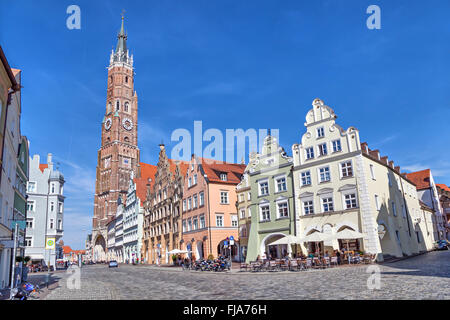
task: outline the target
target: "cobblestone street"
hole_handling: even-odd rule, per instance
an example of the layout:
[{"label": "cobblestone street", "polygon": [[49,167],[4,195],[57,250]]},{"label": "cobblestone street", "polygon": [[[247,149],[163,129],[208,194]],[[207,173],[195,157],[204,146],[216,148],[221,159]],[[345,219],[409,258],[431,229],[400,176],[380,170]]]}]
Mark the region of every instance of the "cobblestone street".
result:
[{"label": "cobblestone street", "polygon": [[44,299],[179,299],[188,300],[205,299],[209,300],[222,299],[450,299],[450,251],[434,252],[395,262],[379,265],[381,272],[381,290],[369,290],[366,285],[370,274],[366,272],[368,266],[345,267],[297,272],[274,272],[254,273],[246,272],[216,273],[187,271],[171,268],[163,268],[144,265],[140,266],[122,265],[118,268],[109,269],[107,265],[84,266],[81,270],[81,289],[68,289],[67,284],[68,273],[53,274],[59,279],[59,286],[49,292]]}]

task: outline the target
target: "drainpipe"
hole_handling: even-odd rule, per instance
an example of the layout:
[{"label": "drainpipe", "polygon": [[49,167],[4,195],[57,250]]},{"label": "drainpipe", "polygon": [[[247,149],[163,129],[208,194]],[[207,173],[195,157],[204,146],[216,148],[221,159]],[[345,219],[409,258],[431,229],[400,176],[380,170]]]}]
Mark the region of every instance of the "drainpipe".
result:
[{"label": "drainpipe", "polygon": [[[291,181],[292,187],[292,194],[293,208],[292,212],[294,220],[294,234],[296,237],[297,233],[296,226],[296,222],[297,216],[295,208],[296,206],[295,190],[294,179],[294,166],[292,166],[290,170],[292,177]],[[291,230],[292,218],[291,218],[289,224],[289,228],[291,232]],[[297,252],[297,242],[295,245],[295,255]]]}]

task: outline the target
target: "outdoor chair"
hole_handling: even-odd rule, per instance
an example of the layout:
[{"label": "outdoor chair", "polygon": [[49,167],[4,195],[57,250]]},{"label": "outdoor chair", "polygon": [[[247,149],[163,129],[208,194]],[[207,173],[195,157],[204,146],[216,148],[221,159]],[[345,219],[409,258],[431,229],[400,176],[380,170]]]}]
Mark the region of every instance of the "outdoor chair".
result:
[{"label": "outdoor chair", "polygon": [[282,261],[279,265],[279,269],[280,267],[281,271],[284,271],[289,270],[289,260],[286,260]]},{"label": "outdoor chair", "polygon": [[324,257],[323,260],[323,267],[326,268],[331,266],[330,262],[330,258],[328,257]]},{"label": "outdoor chair", "polygon": [[322,262],[321,264],[319,257],[318,259],[317,257],[313,259],[313,268],[317,269],[322,268]]},{"label": "outdoor chair", "polygon": [[276,261],[269,261],[269,263],[268,270],[271,271],[277,271],[279,268],[279,266]]},{"label": "outdoor chair", "polygon": [[297,258],[297,262],[299,270],[304,271],[302,270],[306,270],[306,260],[298,259]]},{"label": "outdoor chair", "polygon": [[252,261],[254,262],[250,262],[250,269],[252,272],[259,271],[260,271],[261,267],[261,263],[257,262],[258,261]]},{"label": "outdoor chair", "polygon": [[291,271],[295,270],[298,271],[299,269],[299,265],[297,261],[298,260],[291,260],[289,264],[289,270]]},{"label": "outdoor chair", "polygon": [[248,271],[248,267],[250,266],[246,263],[241,263],[240,266],[240,271]]},{"label": "outdoor chair", "polygon": [[332,256],[334,257],[331,257],[330,263],[330,267],[331,265],[338,266],[338,260],[336,256]]},{"label": "outdoor chair", "polygon": [[314,266],[312,264],[312,260],[311,258],[307,258],[306,261],[306,269],[310,269]]}]

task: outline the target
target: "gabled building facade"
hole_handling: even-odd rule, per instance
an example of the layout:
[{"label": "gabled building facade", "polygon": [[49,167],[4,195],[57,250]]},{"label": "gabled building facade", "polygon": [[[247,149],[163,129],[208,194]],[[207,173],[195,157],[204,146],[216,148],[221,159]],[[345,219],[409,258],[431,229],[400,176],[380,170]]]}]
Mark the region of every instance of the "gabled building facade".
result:
[{"label": "gabled building facade", "polygon": [[29,182],[27,188],[27,215],[26,244],[25,255],[30,257],[32,261],[55,267],[56,253],[56,249],[46,249],[46,240],[52,240],[55,244],[63,237],[64,203],[65,197],[63,191],[65,180],[63,174],[55,168],[52,159],[52,154],[48,154],[46,164],[40,163],[40,159],[39,155],[34,155],[30,162]]},{"label": "gabled building facade", "polygon": [[429,207],[434,211],[434,218],[435,222],[434,229],[434,241],[436,241],[447,238],[446,231],[446,221],[441,204],[439,195],[436,184],[430,169],[427,169],[419,171],[406,174],[406,177],[413,182],[416,186],[417,192],[420,199],[422,201]]},{"label": "gabled building facade", "polygon": [[[305,125],[306,129],[299,144],[292,146],[294,161],[293,177],[295,192],[296,211],[299,216],[297,227],[297,235],[303,237],[317,231],[329,234],[334,234],[346,228],[365,234],[363,240],[354,240],[350,242],[350,249],[376,254],[379,261],[389,256],[399,257],[416,253],[428,249],[424,243],[431,243],[424,222],[421,218],[421,206],[415,184],[400,173],[400,168],[386,157],[381,157],[379,151],[369,149],[367,144],[360,142],[359,132],[354,126],[345,130],[334,122],[337,117],[332,109],[324,104],[322,100],[314,99],[311,110],[307,113]],[[331,251],[343,247],[342,242],[337,240],[324,241],[321,251]],[[315,251],[314,244],[309,243],[307,248],[302,245],[302,251]]]},{"label": "gabled building facade", "polygon": [[183,195],[183,178],[187,168],[187,163],[180,161],[175,161],[168,158],[166,153],[165,146],[161,143],[156,172],[152,181],[148,181],[147,188],[147,195],[144,207],[145,208],[143,258],[146,263],[153,264],[166,264],[170,262],[171,258],[167,253],[175,249],[180,249],[181,233],[181,206]]},{"label": "gabled building facade", "polygon": [[[184,180],[182,227],[182,250],[190,251],[190,259],[206,259],[211,255],[216,259],[219,255],[230,257],[235,261],[239,261],[238,230],[238,223],[236,187],[240,181],[246,165],[223,162],[202,158],[192,155]],[[232,237],[235,241],[235,245],[230,248],[225,245],[226,239]]]},{"label": "gabled building facade", "polygon": [[436,184],[437,190],[439,197],[440,202],[446,224],[446,239],[450,241],[450,187],[444,184]]},{"label": "gabled building facade", "polygon": [[292,247],[285,245],[271,245],[271,243],[288,235],[295,235],[296,219],[294,208],[292,174],[293,159],[287,155],[283,148],[278,145],[277,139],[269,134],[264,140],[261,153],[251,153],[249,159],[249,163],[247,167],[249,183],[251,187],[250,200],[250,210],[248,213],[251,223],[246,260],[248,262],[256,260],[258,256],[262,259],[269,258],[281,258],[288,254],[292,254]]}]

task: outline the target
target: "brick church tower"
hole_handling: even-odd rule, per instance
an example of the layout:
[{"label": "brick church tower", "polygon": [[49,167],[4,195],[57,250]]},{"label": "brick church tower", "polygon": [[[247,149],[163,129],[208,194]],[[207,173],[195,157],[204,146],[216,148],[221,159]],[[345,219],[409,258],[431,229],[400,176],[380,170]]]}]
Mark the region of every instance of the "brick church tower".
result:
[{"label": "brick church tower", "polygon": [[96,171],[96,184],[94,200],[94,209],[92,243],[94,251],[97,250],[97,260],[106,250],[106,243],[107,235],[106,224],[115,217],[119,196],[124,200],[128,188],[130,175],[133,170],[135,178],[140,176],[140,155],[138,146],[137,127],[138,114],[137,95],[134,89],[134,79],[133,56],[129,54],[126,43],[127,39],[124,29],[124,20],[122,16],[122,22],[115,51],[111,51],[110,62],[108,69],[107,94],[105,113],[101,126],[101,146],[98,152],[98,161]]}]

